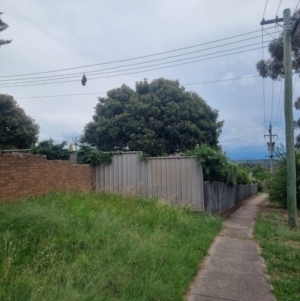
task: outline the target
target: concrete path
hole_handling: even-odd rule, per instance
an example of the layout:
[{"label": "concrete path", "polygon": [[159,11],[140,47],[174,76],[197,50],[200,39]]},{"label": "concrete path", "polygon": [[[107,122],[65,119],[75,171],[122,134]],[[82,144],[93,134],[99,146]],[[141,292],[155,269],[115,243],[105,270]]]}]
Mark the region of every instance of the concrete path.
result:
[{"label": "concrete path", "polygon": [[203,264],[196,278],[192,284],[187,299],[189,301],[210,301],[214,300],[219,301],[223,300],[246,301],[274,301],[275,298],[270,291],[271,287],[266,277],[264,263],[258,252],[258,247],[253,238],[252,232],[258,210],[258,206],[266,196],[261,195],[247,202],[227,219],[224,222],[225,225],[223,230],[215,240],[209,251],[209,255]]}]

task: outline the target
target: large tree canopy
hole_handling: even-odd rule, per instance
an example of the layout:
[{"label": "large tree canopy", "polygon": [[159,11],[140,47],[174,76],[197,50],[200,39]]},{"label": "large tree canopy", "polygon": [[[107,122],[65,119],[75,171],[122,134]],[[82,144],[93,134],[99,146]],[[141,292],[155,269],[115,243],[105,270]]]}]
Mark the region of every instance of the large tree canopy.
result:
[{"label": "large tree canopy", "polygon": [[101,150],[107,151],[112,150],[123,150],[142,151],[152,156],[174,153],[176,151],[183,151],[194,148],[198,144],[204,143],[210,146],[216,147],[218,143],[218,139],[223,123],[222,121],[218,121],[218,111],[211,108],[203,99],[193,92],[188,92],[180,85],[178,81],[168,80],[162,78],[154,80],[150,83],[146,80],[136,83],[136,91],[123,84],[120,88],[110,90],[105,98],[99,97],[99,102],[95,109],[95,114],[92,121],[85,126],[84,133],[81,141],[89,143],[93,146],[97,146]]},{"label": "large tree canopy", "polygon": [[[1,20],[1,16],[0,18],[0,32],[6,30],[8,27],[8,25],[4,22]],[[12,40],[8,40],[0,39],[0,46],[3,45],[10,43],[11,43]],[[2,13],[0,12],[0,16],[4,13]]]},{"label": "large tree canopy", "polygon": [[4,94],[0,94],[0,149],[23,149],[30,148],[38,140],[39,127],[32,118],[26,115],[23,109],[19,107],[13,97],[9,95]]}]

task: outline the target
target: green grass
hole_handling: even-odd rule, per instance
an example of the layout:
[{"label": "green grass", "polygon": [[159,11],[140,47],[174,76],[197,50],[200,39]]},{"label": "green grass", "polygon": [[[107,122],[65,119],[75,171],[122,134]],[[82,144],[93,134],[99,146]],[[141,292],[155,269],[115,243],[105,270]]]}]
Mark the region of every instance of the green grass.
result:
[{"label": "green grass", "polygon": [[208,214],[192,212],[186,208],[165,205],[151,200],[132,198],[103,193],[76,194],[60,193],[13,203],[0,204],[0,301],[49,301],[70,300],[74,301],[147,300],[182,300],[191,282],[196,274],[200,264],[215,236],[221,230],[221,220]]},{"label": "green grass", "polygon": [[300,230],[290,230],[288,226],[287,217],[287,211],[277,208],[265,206],[261,208],[261,210],[253,232],[262,249],[262,255],[266,261],[268,271],[277,301],[300,301]]}]

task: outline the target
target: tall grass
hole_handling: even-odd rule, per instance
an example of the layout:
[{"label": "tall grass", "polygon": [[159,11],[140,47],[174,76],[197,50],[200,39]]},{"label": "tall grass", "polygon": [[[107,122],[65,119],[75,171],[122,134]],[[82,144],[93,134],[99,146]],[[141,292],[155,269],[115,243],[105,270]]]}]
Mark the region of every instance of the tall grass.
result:
[{"label": "tall grass", "polygon": [[262,254],[267,264],[268,271],[277,301],[293,301],[300,300],[300,230],[290,230],[288,223],[287,212],[285,209],[262,207],[257,221],[255,226],[254,233],[262,249]]},{"label": "tall grass", "polygon": [[75,300],[81,301],[140,300],[183,300],[183,297],[214,237],[221,229],[221,219],[206,214],[193,212],[185,208],[175,207],[144,199],[130,198],[104,193],[74,194],[60,193],[14,203],[0,205],[0,300],[7,301]]}]

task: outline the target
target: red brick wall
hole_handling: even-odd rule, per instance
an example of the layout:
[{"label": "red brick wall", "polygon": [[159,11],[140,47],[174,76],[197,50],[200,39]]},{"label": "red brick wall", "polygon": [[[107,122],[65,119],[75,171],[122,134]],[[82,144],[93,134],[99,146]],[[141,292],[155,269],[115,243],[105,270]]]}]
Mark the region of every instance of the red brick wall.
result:
[{"label": "red brick wall", "polygon": [[45,155],[19,154],[0,154],[0,201],[20,199],[29,196],[40,196],[52,192],[65,191],[84,192],[93,189],[94,184],[93,169],[91,165],[75,165],[69,161],[55,160],[51,161],[47,160]]}]

